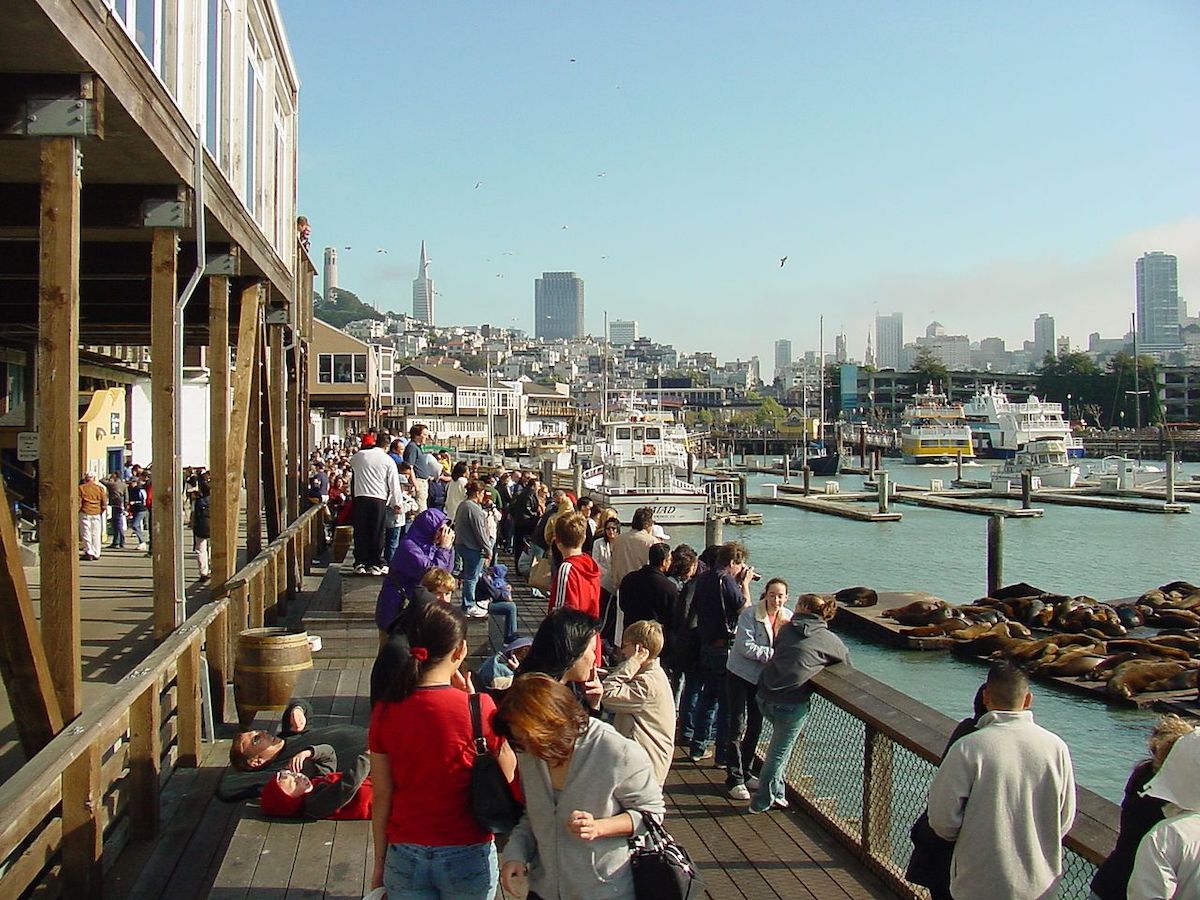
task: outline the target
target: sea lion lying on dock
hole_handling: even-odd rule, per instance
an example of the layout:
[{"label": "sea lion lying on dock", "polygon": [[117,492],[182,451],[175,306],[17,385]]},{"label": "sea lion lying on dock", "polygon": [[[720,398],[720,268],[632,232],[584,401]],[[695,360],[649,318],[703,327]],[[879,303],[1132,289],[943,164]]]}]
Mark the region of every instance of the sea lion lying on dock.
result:
[{"label": "sea lion lying on dock", "polygon": [[1004,586],[989,594],[989,597],[996,600],[1008,600],[1018,598],[1034,597],[1044,595],[1046,592],[1041,589],[1023,582],[1013,584]]},{"label": "sea lion lying on dock", "polygon": [[899,629],[899,634],[908,637],[933,637],[950,635],[974,627],[964,619],[956,618],[950,618],[940,622],[927,625]]},{"label": "sea lion lying on dock", "polygon": [[1092,601],[1091,603],[1083,602],[1073,605],[1061,613],[1056,612],[1052,623],[1064,631],[1080,633],[1095,628],[1107,637],[1120,637],[1126,634],[1127,630],[1121,623],[1115,611],[1111,608]]},{"label": "sea lion lying on dock", "polygon": [[998,651],[1005,653],[1013,652],[1029,641],[1029,630],[1019,623],[1006,622],[993,625],[981,632],[976,632],[975,629],[984,627],[981,625],[960,631],[952,636],[963,641],[958,646],[965,652],[980,655],[989,655]]},{"label": "sea lion lying on dock", "polygon": [[913,626],[926,625],[949,618],[951,615],[948,602],[942,600],[918,600],[900,607],[885,610],[881,613],[881,617],[893,619],[899,624]]},{"label": "sea lion lying on dock", "polygon": [[1009,658],[1019,662],[1032,660],[1045,657],[1047,651],[1053,648],[1053,655],[1060,654],[1065,647],[1076,647],[1094,651],[1097,645],[1092,637],[1081,634],[1061,634],[1048,636],[1035,641],[1031,641],[1025,646],[1016,650]]},{"label": "sea lion lying on dock", "polygon": [[1054,677],[1074,677],[1081,676],[1091,671],[1106,658],[1089,649],[1077,649],[1059,654],[1050,659],[1033,664],[1030,670],[1041,676]]},{"label": "sea lion lying on dock", "polygon": [[1186,596],[1200,592],[1200,588],[1188,582],[1179,580],[1171,582],[1158,588],[1165,596],[1173,593],[1182,596]]},{"label": "sea lion lying on dock", "polygon": [[878,602],[878,593],[873,589],[861,586],[840,589],[835,595],[836,602],[852,607],[862,608],[876,606]]},{"label": "sea lion lying on dock", "polygon": [[1157,628],[1170,628],[1193,629],[1200,628],[1200,613],[1185,609],[1178,609],[1160,606],[1160,607],[1146,611],[1144,617],[1146,624]]},{"label": "sea lion lying on dock", "polygon": [[[1165,690],[1182,690],[1196,685],[1195,667],[1175,662],[1152,662],[1130,661],[1119,666],[1108,680],[1106,690],[1111,695],[1128,699],[1137,693]],[[1166,687],[1179,682],[1179,676],[1186,674],[1190,675],[1191,684],[1187,685],[1187,677],[1181,679],[1184,683],[1182,687]]]},{"label": "sea lion lying on dock", "polygon": [[1142,639],[1122,638],[1109,640],[1106,645],[1110,653],[1133,652],[1142,656],[1156,657],[1165,661],[1172,660],[1184,661],[1190,659],[1192,655],[1189,650],[1164,644],[1157,639]]}]

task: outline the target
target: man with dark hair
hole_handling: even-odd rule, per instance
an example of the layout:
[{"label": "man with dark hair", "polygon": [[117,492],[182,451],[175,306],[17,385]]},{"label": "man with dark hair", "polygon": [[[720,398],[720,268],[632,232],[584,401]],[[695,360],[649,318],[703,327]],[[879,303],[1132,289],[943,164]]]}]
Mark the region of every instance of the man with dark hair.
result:
[{"label": "man with dark hair", "polygon": [[361,575],[386,575],[387,562],[384,558],[386,513],[389,508],[395,513],[402,510],[401,486],[396,466],[383,447],[366,442],[369,436],[364,436],[362,448],[351,458],[353,506],[355,573]]},{"label": "man with dark hair", "polygon": [[619,585],[619,604],[624,616],[625,627],[640,620],[652,620],[660,623],[667,634],[671,632],[670,613],[678,597],[678,586],[665,574],[671,562],[671,550],[667,543],[656,543],[649,548],[647,565],[626,575]]},{"label": "man with dark hair", "polygon": [[418,503],[418,512],[424,511],[428,507],[429,479],[441,478],[441,466],[431,461],[431,455],[425,452],[422,445],[430,438],[429,430],[424,424],[417,424],[410,427],[408,444],[403,449],[402,460],[409,463],[413,468],[415,479],[416,498]]},{"label": "man with dark hair", "polygon": [[613,584],[620,586],[625,576],[645,566],[649,559],[649,550],[657,541],[653,535],[654,519],[654,511],[652,507],[640,507],[634,513],[630,529],[620,534],[613,543],[610,567],[610,575]]},{"label": "man with dark hair", "polygon": [[954,841],[951,892],[955,900],[990,900],[997,897],[1041,898],[1055,896],[1062,871],[1062,841],[1075,817],[1075,786],[1070,755],[1064,741],[1033,722],[1028,678],[1018,666],[1004,660],[991,665],[982,698],[989,712],[979,720],[978,730],[955,743],[947,752],[929,790],[929,824],[945,840]]}]

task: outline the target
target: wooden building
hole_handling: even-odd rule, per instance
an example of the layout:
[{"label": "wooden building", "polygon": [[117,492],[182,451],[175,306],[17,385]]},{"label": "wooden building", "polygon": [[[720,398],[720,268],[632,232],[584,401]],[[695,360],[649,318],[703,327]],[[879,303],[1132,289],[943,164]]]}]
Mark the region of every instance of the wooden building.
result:
[{"label": "wooden building", "polygon": [[[220,599],[238,564],[237,534],[244,523],[249,558],[271,554],[272,597],[293,580],[301,548],[280,544],[299,515],[299,472],[305,453],[313,265],[295,230],[298,78],[275,0],[5,0],[0,18],[0,346],[6,417],[0,441],[13,442],[23,430],[33,493],[23,500],[40,514],[41,616],[33,615],[8,504],[0,504],[0,668],[32,772],[19,775],[32,806],[0,809],[0,869],[7,881],[40,865],[56,865],[66,894],[97,895],[101,849],[114,815],[100,799],[122,778],[135,834],[156,828],[158,785],[168,766],[194,762],[200,670],[211,669],[220,705],[235,633],[255,621],[254,604],[221,602],[183,630],[182,513],[179,434],[184,358],[205,347],[210,386],[214,596]],[[83,710],[81,699],[77,486],[85,461],[125,446],[122,390],[148,374],[153,468],[153,631],[165,659],[140,671],[129,687],[144,686],[127,708]],[[56,798],[44,822],[35,813],[49,796]],[[92,432],[80,439],[81,412]]]}]

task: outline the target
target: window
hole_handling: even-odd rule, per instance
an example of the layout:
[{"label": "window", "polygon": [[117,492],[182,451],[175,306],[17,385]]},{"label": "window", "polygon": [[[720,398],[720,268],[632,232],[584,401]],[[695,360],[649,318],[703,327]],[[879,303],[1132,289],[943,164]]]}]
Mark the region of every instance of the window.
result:
[{"label": "window", "polygon": [[341,384],[346,384],[353,383],[353,354],[334,354],[333,359],[333,367],[334,383]]},{"label": "window", "polygon": [[353,354],[353,379],[354,383],[366,383],[368,370],[367,358],[367,354]]},{"label": "window", "polygon": [[205,143],[212,157],[217,158],[219,146],[218,142],[222,129],[221,116],[225,105],[221,101],[221,86],[223,67],[222,49],[224,42],[225,30],[223,26],[223,0],[207,0],[206,35],[206,53],[205,98],[206,106]]},{"label": "window", "polygon": [[630,428],[628,427],[618,427],[616,430],[616,440],[629,440],[631,435]]},{"label": "window", "polygon": [[656,427],[647,427],[646,432],[646,440],[661,440],[661,429]]},{"label": "window", "polygon": [[244,149],[245,171],[245,203],[254,219],[262,224],[264,217],[265,197],[263,164],[263,147],[266,137],[265,133],[264,86],[265,81],[263,60],[259,43],[253,30],[248,28],[247,37],[246,91],[245,144]]},{"label": "window", "polygon": [[332,354],[318,354],[318,383],[325,384],[333,383],[333,367]]},{"label": "window", "polygon": [[157,70],[159,61],[156,52],[156,41],[160,11],[156,0],[136,0],[135,11],[135,31],[134,35],[136,43],[153,67]]}]

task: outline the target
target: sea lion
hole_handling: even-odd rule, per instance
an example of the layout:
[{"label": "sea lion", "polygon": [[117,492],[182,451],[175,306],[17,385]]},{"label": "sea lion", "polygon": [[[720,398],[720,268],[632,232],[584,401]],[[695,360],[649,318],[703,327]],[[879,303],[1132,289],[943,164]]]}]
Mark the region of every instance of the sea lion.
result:
[{"label": "sea lion", "polygon": [[1016,598],[1042,596],[1047,592],[1023,582],[1013,584],[1001,587],[995,591],[990,593],[990,597],[997,600],[1007,600]]},{"label": "sea lion", "polygon": [[950,614],[948,604],[943,600],[918,600],[901,607],[884,610],[880,615],[885,618],[890,618],[903,625],[916,626],[929,624],[948,618]]},{"label": "sea lion", "polygon": [[953,611],[955,615],[960,616],[972,623],[985,623],[993,624],[1006,620],[1006,615],[998,608],[985,607],[972,605],[954,606]]},{"label": "sea lion", "polygon": [[878,604],[878,595],[875,590],[867,587],[857,586],[839,590],[835,595],[836,602],[852,607],[872,607]]},{"label": "sea lion", "polygon": [[1148,693],[1193,690],[1197,687],[1198,670],[1194,668],[1188,668],[1178,674],[1147,685],[1144,691]]},{"label": "sea lion", "polygon": [[1124,663],[1136,660],[1142,660],[1148,662],[1158,661],[1149,657],[1142,656],[1132,650],[1121,653],[1111,654],[1089,672],[1087,676],[1090,680],[1106,680],[1111,677],[1117,668]]},{"label": "sea lion", "polygon": [[1171,646],[1154,639],[1139,639],[1123,638],[1109,640],[1106,645],[1111,653],[1134,652],[1144,656],[1157,657],[1164,660],[1187,660],[1191,658],[1191,653],[1187,650]]},{"label": "sea lion", "polygon": [[1146,616],[1146,624],[1162,628],[1200,628],[1200,614],[1189,610],[1160,607],[1151,615]]},{"label": "sea lion", "polygon": [[[1026,639],[1011,637],[1007,626],[1019,623],[1001,623],[992,626],[986,631],[957,645],[963,652],[984,656],[1000,651],[1007,653],[1014,651],[1026,643]],[[970,629],[958,633],[963,634]]]},{"label": "sea lion", "polygon": [[1038,663],[1033,670],[1039,675],[1050,677],[1077,677],[1088,673],[1106,658],[1086,650],[1075,650],[1060,654],[1051,659]]},{"label": "sea lion", "polygon": [[1131,604],[1124,604],[1114,607],[1114,609],[1122,625],[1129,629],[1139,627],[1144,624],[1144,617],[1137,607]]},{"label": "sea lion", "polygon": [[1165,585],[1161,586],[1158,590],[1164,594],[1177,593],[1182,596],[1200,592],[1200,587],[1185,581],[1173,581]]},{"label": "sea lion", "polygon": [[1145,691],[1149,686],[1171,679],[1187,670],[1182,664],[1173,662],[1160,662],[1152,663],[1132,661],[1120,665],[1108,681],[1106,689],[1110,695],[1128,699],[1137,693]]},{"label": "sea lion", "polygon": [[1164,632],[1150,639],[1155,644],[1187,651],[1192,656],[1200,654],[1200,638],[1192,634],[1169,634]]},{"label": "sea lion", "polygon": [[1200,590],[1189,594],[1182,594],[1173,604],[1174,608],[1186,609],[1195,611],[1200,609]]},{"label": "sea lion", "polygon": [[1151,589],[1142,594],[1136,602],[1140,605],[1145,605],[1155,607],[1163,605],[1168,602],[1164,592],[1158,589]]}]

